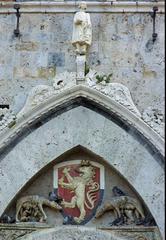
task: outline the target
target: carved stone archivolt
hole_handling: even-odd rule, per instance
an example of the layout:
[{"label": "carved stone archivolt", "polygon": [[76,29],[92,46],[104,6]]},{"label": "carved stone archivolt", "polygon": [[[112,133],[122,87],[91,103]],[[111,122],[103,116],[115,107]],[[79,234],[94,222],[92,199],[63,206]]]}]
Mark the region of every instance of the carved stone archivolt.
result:
[{"label": "carved stone archivolt", "polygon": [[163,138],[164,138],[164,114],[162,110],[160,109],[156,109],[152,107],[147,107],[149,108],[145,109],[142,115],[142,119],[156,132]]},{"label": "carved stone archivolt", "polygon": [[96,90],[103,93],[103,94],[108,96],[109,97],[113,100],[117,102],[125,107],[130,111],[139,117],[141,117],[141,115],[139,111],[135,105],[132,99],[130,92],[128,88],[122,84],[118,83],[113,83],[105,81],[104,77],[103,80],[104,81],[98,82],[97,77],[98,76],[102,76],[103,74],[104,73],[100,73],[90,70],[90,71],[86,76],[86,81],[88,86],[95,89]]},{"label": "carved stone archivolt", "polygon": [[[159,135],[163,138],[164,136],[164,115],[160,110],[150,107],[144,111],[142,115],[141,114],[135,105],[132,99],[129,89],[125,86],[123,84],[110,82],[108,83],[104,81],[98,83],[96,76],[103,73],[98,73],[94,71],[90,70],[90,72],[86,76],[84,85],[101,93],[107,96],[111,99],[119,104],[124,107],[146,123],[149,126]],[[28,96],[25,104],[21,110],[16,116],[13,112],[7,113],[6,117],[2,119],[4,120],[0,120],[0,131],[8,128],[11,122],[15,121],[20,118],[23,117],[30,111],[44,103],[49,99],[54,96],[59,94],[68,89],[72,89],[76,85],[77,73],[75,72],[66,72],[61,73],[56,76],[53,81],[53,86],[39,85],[33,88],[30,92]],[[7,110],[2,110],[5,111]]]},{"label": "carved stone archivolt", "polygon": [[[54,80],[53,87],[49,86],[40,85],[33,88],[29,95],[28,95],[26,103],[22,110],[18,113],[17,118],[21,117],[22,116],[31,109],[32,109],[39,105],[43,103],[51,97],[55,95],[60,93],[65,90],[74,87],[76,84],[76,73],[74,72],[68,73],[70,72],[65,72],[57,75]],[[86,76],[86,80],[85,85],[98,91],[102,93],[118,103],[126,108],[133,113],[139,117],[141,117],[141,115],[139,111],[134,104],[130,93],[127,87],[122,84],[118,83],[108,83],[106,84],[105,82],[97,83],[97,80],[95,80],[95,76],[96,76],[95,72],[91,72]]]},{"label": "carved stone archivolt", "polygon": [[[132,99],[130,92],[128,88],[122,84],[118,83],[106,83],[105,81],[98,83],[95,78],[97,72],[91,71],[86,77],[86,84],[87,86],[96,90],[102,93],[126,108],[134,114],[143,119],[145,123],[146,123],[156,132],[163,138],[164,136],[164,115],[162,111],[158,109],[153,109],[152,107],[148,107],[143,113],[141,116],[141,114],[135,105]],[[25,115],[31,110],[47,101],[49,98],[75,86],[76,84],[76,72],[64,72],[57,75],[54,80],[53,86],[39,85],[32,89],[28,96],[25,104],[21,111],[16,115],[10,110],[5,108],[0,110],[0,133],[9,127],[14,125],[17,119]]]},{"label": "carved stone archivolt", "polygon": [[[0,134],[2,135],[1,137],[0,148],[3,148],[4,146],[9,144],[17,133],[29,126],[29,124],[35,121],[51,110],[62,104],[71,101],[79,96],[89,99],[95,102],[101,106],[109,110],[131,126],[135,128],[151,142],[158,150],[164,156],[164,152],[163,141],[159,134],[156,134],[154,130],[153,132],[150,128],[142,119],[142,118],[135,114],[130,110],[126,107],[125,107],[117,101],[113,100],[112,102],[112,97],[106,96],[98,90],[92,88],[91,85],[76,85],[76,74],[67,72],[62,75],[57,75],[53,86],[40,85],[33,88],[28,96],[25,104],[21,111],[17,114],[14,121],[11,129],[11,133],[9,135],[9,126],[6,126]],[[69,81],[70,76],[72,76],[73,81]],[[112,83],[113,86],[117,84]]]},{"label": "carved stone archivolt", "polygon": [[[102,73],[97,72],[91,69],[87,75],[86,74],[84,85],[89,88],[101,93],[105,95],[112,100],[124,107],[131,112],[140,119],[141,119],[149,126],[160,136],[163,138],[164,134],[164,119],[163,114],[160,110],[154,109],[150,107],[141,114],[135,105],[132,99],[130,92],[128,88],[122,84],[105,81],[105,78],[103,78],[103,81],[98,81],[96,76],[102,76]],[[28,113],[39,106],[44,105],[47,101],[53,97],[58,95],[66,90],[72,90],[77,84],[77,72],[66,72],[61,73],[56,75],[56,76],[53,80],[53,85],[51,86],[43,85],[39,85],[33,88],[30,92],[27,97],[26,102],[21,111],[16,114],[11,111],[12,110],[6,109],[0,109],[0,134],[15,124],[20,118],[28,116]]]},{"label": "carved stone archivolt", "polygon": [[53,87],[45,85],[39,85],[35,87],[33,87],[28,96],[25,104],[21,111],[17,114],[17,118],[19,118],[23,116],[29,111],[41,104],[43,103],[50,97],[54,94],[54,90]]}]

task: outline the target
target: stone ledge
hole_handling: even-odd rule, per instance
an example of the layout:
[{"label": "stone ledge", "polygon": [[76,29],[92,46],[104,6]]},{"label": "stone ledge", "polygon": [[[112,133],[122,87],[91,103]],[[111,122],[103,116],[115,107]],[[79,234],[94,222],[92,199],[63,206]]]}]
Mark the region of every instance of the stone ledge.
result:
[{"label": "stone ledge", "polygon": [[115,227],[117,226],[113,227],[100,227],[97,229],[107,231],[112,231],[125,232],[123,231],[130,232],[153,232],[159,229],[158,228],[157,226],[151,226],[147,227],[137,226],[130,227],[122,226]]},{"label": "stone ledge", "polygon": [[[51,225],[39,223],[22,223],[6,224],[0,223],[0,230],[3,229],[8,229],[26,230],[30,230],[43,229],[56,227]],[[115,227],[117,226],[107,227],[97,227],[96,225],[96,229],[110,231],[120,231],[137,232],[141,232],[154,231],[158,230],[158,227],[156,226],[142,227],[144,226],[130,226],[132,227],[121,226]],[[76,228],[74,227],[81,228],[81,226],[73,226],[71,225],[70,227]]]},{"label": "stone ledge", "polygon": [[6,224],[0,223],[0,232],[3,229],[8,230],[12,229],[11,230],[15,229],[20,230],[29,230],[29,229],[31,230],[42,229],[54,227],[52,226],[47,224],[35,223],[22,223]]},{"label": "stone ledge", "polygon": [[[159,7],[158,8],[158,13],[162,13],[166,12],[164,7],[165,5],[163,1],[157,2],[136,2],[118,1],[120,2],[112,1],[107,1],[105,2],[87,2],[88,8],[88,12],[93,13],[143,13],[152,12],[152,8],[155,6]],[[16,3],[20,5],[20,12],[23,13],[75,13],[77,9],[77,7],[76,2],[72,1],[64,2],[56,1],[58,2],[48,1],[50,2],[42,1],[34,1],[32,2],[18,2]],[[13,7],[16,2],[0,2],[0,14],[7,14],[16,13],[16,11]]]}]

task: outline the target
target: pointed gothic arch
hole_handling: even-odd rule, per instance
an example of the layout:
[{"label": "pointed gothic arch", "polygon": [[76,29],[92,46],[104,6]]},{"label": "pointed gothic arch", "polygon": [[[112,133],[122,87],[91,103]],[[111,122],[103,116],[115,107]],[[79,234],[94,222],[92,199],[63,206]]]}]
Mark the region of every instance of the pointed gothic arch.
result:
[{"label": "pointed gothic arch", "polygon": [[[139,118],[119,104],[110,99],[102,94],[84,86],[77,86],[63,92],[56,96],[54,96],[22,117],[13,128],[5,132],[0,143],[1,150],[2,150],[0,166],[2,173],[0,177],[0,189],[4,193],[1,199],[0,210],[1,215],[13,198],[32,177],[54,159],[77,145],[81,145],[86,148],[105,159],[109,164],[114,166],[117,171],[129,182],[140,195],[152,213],[161,231],[164,229],[162,216],[163,206],[162,175],[163,177],[163,141],[158,135]],[[119,142],[123,145],[118,145],[121,154],[117,148],[112,158],[113,144],[113,138],[109,138],[113,135],[119,138]],[[128,157],[123,157],[123,164],[119,156],[125,155],[126,151],[125,147],[128,140],[130,147],[130,156],[135,157],[134,160]],[[97,132],[95,138],[91,138],[91,134]],[[100,134],[105,130],[105,135]],[[65,127],[70,130],[66,132]],[[84,117],[88,115],[88,120]],[[5,190],[10,188],[10,192]],[[139,165],[139,171],[136,170]],[[130,172],[128,169],[130,165]]]}]

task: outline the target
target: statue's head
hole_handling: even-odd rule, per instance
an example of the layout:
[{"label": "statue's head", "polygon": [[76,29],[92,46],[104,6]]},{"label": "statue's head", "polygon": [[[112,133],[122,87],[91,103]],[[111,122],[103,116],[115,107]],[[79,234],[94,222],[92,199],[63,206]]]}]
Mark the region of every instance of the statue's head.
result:
[{"label": "statue's head", "polygon": [[78,8],[82,10],[86,10],[87,9],[87,5],[86,2],[80,2]]}]

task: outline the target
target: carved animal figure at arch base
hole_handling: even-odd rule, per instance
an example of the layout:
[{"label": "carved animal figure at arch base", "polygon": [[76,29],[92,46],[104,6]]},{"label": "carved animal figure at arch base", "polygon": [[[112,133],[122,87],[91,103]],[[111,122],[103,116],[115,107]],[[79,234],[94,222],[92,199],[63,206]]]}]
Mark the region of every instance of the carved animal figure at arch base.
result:
[{"label": "carved animal figure at arch base", "polygon": [[37,195],[33,195],[31,196],[26,196],[21,198],[17,201],[16,208],[16,222],[45,222],[47,218],[47,217],[43,209],[43,206],[46,206],[56,210],[62,210],[62,208],[57,202],[53,201],[51,201],[43,197],[41,197]]},{"label": "carved animal figure at arch base", "polygon": [[[132,197],[130,197],[124,194],[121,190],[116,187],[112,189],[114,190],[113,191],[115,195],[115,196],[110,198],[110,200],[104,203],[104,204],[97,212],[95,218],[100,218],[105,212],[112,211],[114,212],[116,219],[110,224],[113,225],[134,224],[132,223],[136,224],[142,222],[145,218],[144,212],[142,207],[138,200]],[[115,193],[116,191],[116,195]]]}]

